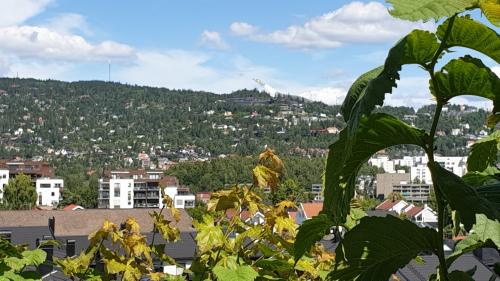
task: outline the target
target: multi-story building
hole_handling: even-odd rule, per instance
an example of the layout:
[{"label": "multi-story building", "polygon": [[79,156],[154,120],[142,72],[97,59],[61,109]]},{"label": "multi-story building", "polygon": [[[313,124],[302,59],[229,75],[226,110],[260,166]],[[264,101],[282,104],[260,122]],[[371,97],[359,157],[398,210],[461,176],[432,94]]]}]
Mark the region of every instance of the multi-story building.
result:
[{"label": "multi-story building", "polygon": [[5,186],[8,184],[9,179],[15,178],[18,174],[22,174],[30,176],[35,186],[38,197],[36,204],[39,206],[52,207],[56,207],[61,199],[61,195],[64,185],[64,181],[61,179],[54,178],[54,169],[47,162],[39,161],[28,161],[14,160],[10,161],[6,160],[0,160],[0,199],[4,198],[2,194]]},{"label": "multi-story building", "polygon": [[385,173],[381,174],[376,174],[376,197],[383,199],[387,198],[390,193],[393,192],[393,186],[395,185],[410,183],[410,174],[406,173]]},{"label": "multi-story building", "polygon": [[323,195],[322,188],[322,184],[312,184],[310,190],[308,190],[313,196],[314,197],[313,200],[316,201],[323,201]]},{"label": "multi-story building", "polygon": [[47,206],[56,207],[61,199],[61,192],[63,188],[64,184],[63,179],[49,178],[40,178],[36,180],[36,191],[38,195],[37,204],[39,206]]},{"label": "multi-story building", "polygon": [[136,208],[162,208],[162,203],[161,192],[160,188],[163,188],[164,192],[174,200],[174,206],[177,208],[187,208],[194,207],[195,196],[189,193],[189,189],[180,188],[177,178],[163,175],[163,171],[155,170],[147,171],[149,170],[138,169],[140,170],[127,170],[111,171],[106,173],[105,177],[99,180],[98,203],[98,208],[119,208],[123,209]]},{"label": "multi-story building", "polygon": [[415,184],[408,183],[404,184],[399,184],[393,185],[393,192],[399,193],[404,197],[407,202],[425,204],[429,202],[430,195],[432,187],[430,184]]}]

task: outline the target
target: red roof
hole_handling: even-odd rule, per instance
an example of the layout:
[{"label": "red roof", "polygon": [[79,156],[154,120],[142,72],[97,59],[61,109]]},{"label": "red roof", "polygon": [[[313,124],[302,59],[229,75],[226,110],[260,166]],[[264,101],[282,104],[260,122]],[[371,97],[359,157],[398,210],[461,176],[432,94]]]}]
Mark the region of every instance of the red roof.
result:
[{"label": "red roof", "polygon": [[297,221],[297,211],[289,211],[288,213],[291,219],[292,218],[296,223]]},{"label": "red roof", "polygon": [[317,216],[322,209],[323,207],[323,203],[321,202],[315,202],[313,203],[303,203],[301,204],[304,214],[306,217],[307,218],[312,218],[313,216]]},{"label": "red roof", "polygon": [[66,206],[62,209],[65,211],[72,211],[76,209],[77,208],[84,208],[80,206],[75,204],[70,204]]},{"label": "red roof", "polygon": [[376,210],[384,210],[388,211],[389,210],[401,201],[401,200],[394,200],[387,199],[389,200],[386,200],[376,207]]},{"label": "red roof", "polygon": [[421,207],[414,206],[414,207],[409,210],[405,212],[408,217],[413,217],[419,213],[425,208]]}]

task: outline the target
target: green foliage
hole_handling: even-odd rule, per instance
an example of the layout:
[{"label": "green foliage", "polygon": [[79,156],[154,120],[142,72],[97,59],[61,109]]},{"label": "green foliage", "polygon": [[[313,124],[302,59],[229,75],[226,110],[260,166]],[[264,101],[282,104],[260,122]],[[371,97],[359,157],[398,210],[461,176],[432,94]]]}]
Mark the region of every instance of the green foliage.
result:
[{"label": "green foliage", "polygon": [[459,212],[462,222],[467,230],[471,229],[471,228],[474,223],[476,214],[484,214],[491,219],[500,219],[500,210],[496,207],[498,203],[494,201],[499,198],[500,188],[495,187],[493,193],[494,197],[487,197],[480,194],[477,189],[466,184],[462,179],[451,172],[443,168],[438,164],[430,161],[428,165],[433,175],[433,182],[436,188],[449,203],[451,208]]},{"label": "green foliage", "polygon": [[467,170],[470,172],[482,172],[494,164],[497,160],[498,153],[498,149],[500,144],[500,131],[495,131],[487,137],[479,140],[472,146],[467,162]]},{"label": "green foliage", "polygon": [[33,208],[36,204],[37,199],[37,195],[35,187],[31,179],[31,177],[23,174],[19,174],[14,178],[9,180],[8,184],[4,188],[2,207],[7,209],[16,210],[29,210]]},{"label": "green foliage", "polygon": [[437,21],[443,17],[448,17],[472,7],[476,5],[478,1],[476,0],[422,0],[418,1],[406,0],[386,0],[393,5],[393,9],[389,10],[390,14],[395,17],[410,21],[427,20],[433,19]]},{"label": "green foliage", "polygon": [[43,280],[41,275],[36,268],[46,261],[46,252],[40,249],[28,250],[23,247],[17,247],[0,237],[0,280],[5,281],[11,280],[15,281],[20,280]]},{"label": "green foliage", "polygon": [[329,274],[329,280],[356,280],[360,281],[379,280],[388,280],[391,275],[399,268],[405,265],[424,251],[437,252],[437,248],[441,247],[439,236],[433,229],[427,228],[420,228],[412,222],[394,217],[390,215],[386,217],[366,217],[362,219],[359,224],[351,230],[347,232],[344,238],[338,246],[336,250],[336,270]]},{"label": "green foliage", "polygon": [[481,214],[476,214],[476,222],[473,227],[470,235],[465,239],[459,242],[456,246],[453,253],[447,257],[447,264],[449,268],[457,258],[465,253],[471,252],[476,249],[484,247],[495,247],[500,248],[500,223],[496,220],[492,220],[488,219],[485,215]]},{"label": "green foliage", "polygon": [[[342,107],[342,112],[347,124],[330,148],[325,169],[325,200],[322,212],[338,225],[347,226],[347,232],[336,250],[336,267],[327,277],[332,280],[386,280],[397,270],[425,251],[434,253],[439,259],[439,271],[430,280],[471,280],[472,272],[449,271],[443,249],[446,211],[450,208],[456,232],[462,222],[468,231],[474,225],[477,232],[464,241],[453,258],[457,257],[471,249],[488,245],[498,247],[491,237],[498,236],[498,221],[500,213],[500,171],[496,168],[498,153],[497,132],[473,146],[468,163],[470,170],[462,179],[434,162],[434,153],[449,145],[456,145],[453,141],[436,138],[436,132],[449,125],[447,115],[442,113],[443,107],[454,97],[461,95],[473,95],[494,101],[493,115],[488,118],[487,124],[493,128],[500,119],[500,79],[482,61],[468,55],[443,62],[453,47],[464,47],[482,53],[498,63],[500,59],[500,38],[495,31],[467,16],[460,16],[456,14],[478,7],[488,10],[488,18],[497,21],[498,2],[462,1],[439,0],[435,1],[419,1],[391,0],[393,7],[391,14],[404,19],[417,20],[440,19],[449,15],[439,26],[436,33],[414,30],[404,37],[390,50],[382,69],[374,69],[358,78],[351,87]],[[438,231],[428,228],[420,228],[408,220],[401,220],[391,216],[383,218],[362,218],[359,224],[349,222],[352,217],[359,217],[351,206],[354,195],[355,180],[363,163],[372,155],[380,150],[403,144],[414,145],[424,149],[429,159],[428,166],[431,172],[434,185],[433,200],[438,213]],[[376,106],[382,106],[386,93],[391,93],[399,77],[399,72],[405,64],[417,64],[430,75],[430,90],[437,104],[418,110],[430,117],[425,122],[414,122],[422,129],[408,125],[391,115],[377,113]],[[300,228],[298,236],[302,237],[302,231],[310,237],[317,237],[323,234],[324,229],[311,223],[310,228]],[[434,70],[438,63],[445,66],[439,71]],[[296,246],[304,247],[303,242],[296,241]]]},{"label": "green foliage", "polygon": [[[340,224],[344,223],[349,210],[349,205],[354,195],[355,185],[355,181],[358,172],[362,165],[374,154],[380,150],[398,144],[412,144],[422,146],[425,144],[426,135],[424,131],[412,127],[392,116],[380,113],[376,113],[367,117],[363,117],[357,130],[355,141],[349,145],[346,128],[341,133],[338,141],[331,145],[325,173],[325,202],[324,206],[326,214],[333,215],[336,222]],[[352,153],[346,156],[347,146],[352,145]]]},{"label": "green foliage", "polygon": [[236,280],[249,281],[254,281],[258,274],[251,266],[245,265],[236,265],[228,267],[220,266],[216,266],[212,269],[215,275],[219,281],[232,281]]},{"label": "green foliage", "polygon": [[334,226],[334,222],[325,214],[321,214],[310,219],[304,221],[298,229],[298,233],[296,239],[297,242],[294,245],[294,256],[296,262],[317,242],[325,235],[329,233],[330,228]]}]

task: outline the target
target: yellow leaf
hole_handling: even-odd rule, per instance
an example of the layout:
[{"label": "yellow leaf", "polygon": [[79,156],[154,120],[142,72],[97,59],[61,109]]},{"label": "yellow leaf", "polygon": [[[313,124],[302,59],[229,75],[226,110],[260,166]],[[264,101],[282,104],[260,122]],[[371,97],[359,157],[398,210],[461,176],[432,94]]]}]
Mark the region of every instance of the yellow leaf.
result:
[{"label": "yellow leaf", "polygon": [[151,272],[150,274],[149,272],[149,277],[151,281],[158,281],[163,280],[164,274],[159,272]]},{"label": "yellow leaf", "polygon": [[281,159],[276,155],[274,153],[271,149],[267,148],[264,152],[259,155],[259,164],[263,165],[269,168],[277,173],[281,174],[283,170],[284,166],[284,165]]},{"label": "yellow leaf", "polygon": [[276,172],[265,166],[258,164],[253,170],[253,178],[254,186],[257,186],[263,188],[268,187],[273,189],[277,188],[279,181],[279,174]]},{"label": "yellow leaf", "polygon": [[223,246],[225,242],[225,238],[221,228],[214,225],[214,219],[209,215],[203,215],[203,223],[195,221],[193,223],[194,227],[198,230],[197,234],[195,238],[199,247],[201,252],[206,252],[217,247]]},{"label": "yellow leaf", "polygon": [[490,22],[497,27],[500,26],[500,0],[480,0],[479,4],[482,11]]},{"label": "yellow leaf", "polygon": [[130,217],[126,220],[125,225],[125,229],[129,231],[131,233],[139,234],[140,232],[140,227],[135,218]]},{"label": "yellow leaf", "polygon": [[176,208],[172,207],[170,207],[170,209],[172,216],[176,222],[179,222],[181,217],[180,211]]}]

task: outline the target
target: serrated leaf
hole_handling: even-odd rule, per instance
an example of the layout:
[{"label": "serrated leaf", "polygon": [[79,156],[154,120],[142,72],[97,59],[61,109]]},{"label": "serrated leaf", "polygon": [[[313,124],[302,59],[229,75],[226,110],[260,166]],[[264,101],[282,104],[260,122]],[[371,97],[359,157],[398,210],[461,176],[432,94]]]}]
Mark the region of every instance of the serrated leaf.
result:
[{"label": "serrated leaf", "polygon": [[236,188],[233,188],[229,190],[222,190],[212,193],[209,201],[207,205],[207,210],[212,211],[224,211],[230,209],[238,209],[240,204],[240,199],[237,192]]},{"label": "serrated leaf", "polygon": [[334,226],[334,222],[325,214],[321,214],[310,219],[306,220],[299,226],[297,235],[295,240],[294,247],[294,258],[297,262],[305,253],[309,251],[314,244],[318,241],[321,240],[324,235],[328,234],[329,229]]},{"label": "serrated leaf", "polygon": [[490,22],[494,25],[498,27],[500,27],[500,1],[498,0],[480,0],[479,3],[481,10]]},{"label": "serrated leaf", "polygon": [[217,247],[223,246],[225,242],[225,238],[221,228],[214,225],[214,219],[209,215],[203,215],[203,223],[198,222],[193,220],[193,225],[198,230],[197,234],[195,238],[197,242],[199,248],[201,252],[205,252]]},{"label": "serrated leaf", "polygon": [[27,261],[26,260],[15,257],[8,257],[3,260],[3,261],[6,265],[12,269],[12,270],[17,271],[21,270],[26,264]]},{"label": "serrated leaf", "polygon": [[[454,97],[462,95],[472,95],[482,97],[491,100],[494,106],[492,116],[500,113],[500,80],[497,75],[486,66],[479,59],[467,56],[449,61],[441,70],[435,73],[435,85],[430,79],[430,85],[431,93],[439,100],[447,102]],[[438,87],[439,91],[434,88],[434,86]]]},{"label": "serrated leaf", "polygon": [[[478,193],[479,188],[472,187],[465,183],[460,177],[445,169],[435,162],[429,162],[428,166],[432,173],[434,186],[445,198],[453,210],[459,211],[462,223],[464,224],[466,230],[470,230],[475,220],[475,214],[484,214],[491,219],[500,219],[500,210],[496,206],[499,202],[490,201],[491,197],[485,197]],[[500,187],[492,190],[486,190],[494,195],[500,193]]]},{"label": "serrated leaf", "polygon": [[48,254],[44,251],[40,249],[34,249],[36,250],[26,251],[22,252],[22,256],[27,260],[28,264],[32,265],[37,266],[45,262],[47,255]]},{"label": "serrated leaf", "polygon": [[219,281],[233,281],[237,280],[248,281],[254,281],[258,274],[251,266],[245,265],[238,265],[232,268],[228,268],[218,265],[212,269],[215,275]]},{"label": "serrated leaf", "polygon": [[276,172],[265,166],[259,164],[252,170],[253,174],[253,180],[254,186],[258,186],[259,187],[264,188],[268,187],[274,189],[278,187],[279,179],[280,175]]},{"label": "serrated leaf", "polygon": [[451,16],[456,13],[460,13],[471,7],[475,6],[477,4],[477,0],[420,0],[416,1],[412,0],[387,0],[387,2],[392,4],[393,8],[389,10],[391,15],[398,18],[411,21],[428,20],[433,19],[437,21],[441,18]]},{"label": "serrated leaf", "polygon": [[395,46],[391,48],[384,64],[384,67],[380,74],[371,80],[359,96],[348,114],[347,107],[344,108],[345,112],[344,116],[349,115],[348,126],[348,137],[350,141],[346,147],[347,154],[351,153],[351,149],[360,120],[363,115],[369,115],[377,105],[382,106],[385,98],[385,93],[391,93],[393,88],[396,87],[396,81],[400,79],[399,72],[405,64],[418,64],[424,66],[431,61],[433,57],[439,48],[439,44],[436,37],[433,33],[421,30],[414,30],[399,41]]},{"label": "serrated leaf", "polygon": [[358,225],[346,233],[344,239],[341,241],[336,250],[336,268],[328,276],[329,280],[355,280],[360,281],[383,280],[388,280],[392,274],[405,265],[424,251],[429,251],[436,252],[438,248],[442,246],[440,242],[439,235],[436,231],[430,228],[421,228],[407,220],[403,220],[389,215],[386,217],[366,217],[362,219]]},{"label": "serrated leaf", "polygon": [[[349,213],[351,200],[354,196],[355,182],[357,174],[362,165],[375,153],[390,146],[402,144],[412,144],[424,147],[427,134],[422,130],[414,128],[392,116],[381,113],[377,113],[361,119],[360,125],[356,133],[356,138],[353,144],[349,142],[346,129],[342,130],[339,137],[339,140],[331,145],[327,161],[325,173],[325,184],[323,212],[327,214],[332,214],[336,223],[341,226],[345,221],[346,217]],[[348,157],[346,146],[352,146],[352,152]]]},{"label": "serrated leaf", "polygon": [[435,74],[436,81],[439,88],[439,93],[435,93],[435,88],[431,87],[431,91],[433,95],[448,101],[452,98],[461,95],[473,95],[492,100],[499,107],[496,95],[500,89],[500,80],[494,72],[493,72],[478,59],[468,56],[460,58],[451,60],[439,72],[438,70]]},{"label": "serrated leaf", "polygon": [[492,220],[488,219],[485,215],[481,214],[476,214],[476,222],[473,227],[468,237],[461,241],[457,244],[453,253],[448,257],[446,261],[449,268],[455,260],[462,255],[470,252],[474,250],[482,247],[491,246],[495,247],[500,248],[500,224],[498,220]]},{"label": "serrated leaf", "polygon": [[[500,38],[496,32],[480,22],[475,21],[469,17],[464,16],[462,17],[456,17],[447,39],[444,45],[448,48],[459,46],[475,50],[484,54],[499,63],[500,63]],[[448,19],[438,27],[436,34],[439,39],[443,41],[450,19]]]},{"label": "serrated leaf", "polygon": [[[495,167],[489,166],[481,172],[473,171],[471,172],[467,172],[462,178],[466,183],[472,186],[477,187],[485,185],[488,185],[500,183],[500,170],[499,170]],[[469,158],[470,160],[470,155]]]},{"label": "serrated leaf", "polygon": [[371,80],[378,76],[383,70],[383,65],[373,69],[363,74],[355,80],[349,89],[341,108],[341,111],[345,121],[349,120],[352,108],[358,99],[363,93]]},{"label": "serrated leaf", "polygon": [[481,172],[485,170],[490,166],[494,165],[497,160],[498,154],[498,150],[500,143],[500,131],[497,130],[488,136],[477,141],[472,147],[467,162],[467,170],[470,172],[476,171]]}]

